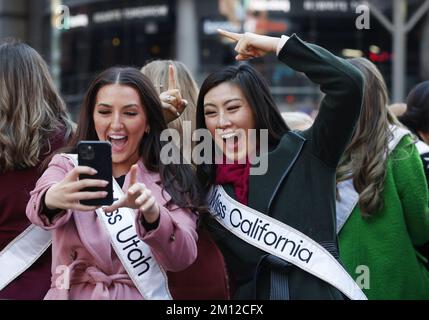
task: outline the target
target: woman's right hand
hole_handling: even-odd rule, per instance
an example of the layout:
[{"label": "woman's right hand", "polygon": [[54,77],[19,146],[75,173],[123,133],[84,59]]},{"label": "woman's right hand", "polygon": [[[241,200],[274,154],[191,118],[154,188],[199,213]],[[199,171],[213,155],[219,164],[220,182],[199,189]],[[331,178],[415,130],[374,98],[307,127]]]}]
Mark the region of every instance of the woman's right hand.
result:
[{"label": "woman's right hand", "polygon": [[103,198],[107,195],[107,192],[103,191],[90,192],[81,190],[88,187],[96,187],[101,188],[107,186],[109,182],[104,180],[87,179],[79,180],[79,175],[83,174],[92,175],[97,174],[96,170],[86,166],[77,166],[67,173],[63,180],[51,186],[45,194],[45,205],[50,210],[61,209],[63,210],[72,209],[80,211],[94,211],[101,206],[87,206],[79,203],[80,200],[85,200]]},{"label": "woman's right hand", "polygon": [[163,112],[166,123],[168,123],[178,118],[184,110],[189,103],[184,99],[182,97],[179,90],[178,90],[174,75],[174,69],[173,65],[169,65],[169,72],[168,87],[167,91],[162,92],[159,96],[162,104]]}]

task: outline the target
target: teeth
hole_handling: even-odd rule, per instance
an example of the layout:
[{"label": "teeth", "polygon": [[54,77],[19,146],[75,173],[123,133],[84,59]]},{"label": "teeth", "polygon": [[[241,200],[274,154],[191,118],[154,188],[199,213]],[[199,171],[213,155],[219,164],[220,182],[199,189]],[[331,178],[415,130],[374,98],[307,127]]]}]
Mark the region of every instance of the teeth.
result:
[{"label": "teeth", "polygon": [[225,139],[230,139],[238,136],[237,134],[232,132],[233,133],[229,133],[221,135],[221,138],[227,140]]},{"label": "teeth", "polygon": [[119,140],[124,139],[127,137],[125,136],[120,136],[114,135],[110,135],[109,138],[113,140]]}]

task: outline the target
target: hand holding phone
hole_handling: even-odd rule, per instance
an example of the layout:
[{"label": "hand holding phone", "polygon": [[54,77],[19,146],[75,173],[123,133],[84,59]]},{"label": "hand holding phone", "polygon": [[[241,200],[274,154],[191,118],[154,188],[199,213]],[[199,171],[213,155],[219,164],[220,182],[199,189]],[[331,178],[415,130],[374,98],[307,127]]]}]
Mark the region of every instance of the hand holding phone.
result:
[{"label": "hand holding phone", "polygon": [[94,199],[81,199],[79,203],[89,206],[95,206],[108,205],[112,204],[113,200],[112,175],[112,160],[111,143],[104,141],[81,141],[78,145],[78,160],[79,166],[85,166],[96,170],[97,173],[90,175],[83,173],[79,175],[79,180],[89,180],[91,179],[109,181],[108,185],[103,187],[89,186],[81,190],[83,192],[98,192],[103,191],[107,193],[106,196]]},{"label": "hand holding phone", "polygon": [[86,166],[77,166],[67,173],[63,179],[50,187],[45,194],[45,204],[48,209],[53,210],[58,209],[65,210],[69,209],[83,211],[92,211],[101,206],[98,205],[90,206],[79,203],[83,199],[95,199],[107,197],[108,192],[104,191],[90,192],[82,192],[82,189],[86,187],[91,187],[100,189],[106,187],[110,182],[108,181],[91,179],[79,180],[79,176],[84,175],[92,176],[96,174],[96,170]]}]

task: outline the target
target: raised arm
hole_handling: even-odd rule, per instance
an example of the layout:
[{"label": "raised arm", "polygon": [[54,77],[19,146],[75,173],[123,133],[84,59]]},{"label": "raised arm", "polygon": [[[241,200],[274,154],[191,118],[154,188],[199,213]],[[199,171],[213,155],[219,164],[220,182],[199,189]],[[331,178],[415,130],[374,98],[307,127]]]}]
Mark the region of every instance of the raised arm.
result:
[{"label": "raised arm", "polygon": [[311,129],[306,133],[308,138],[313,141],[313,153],[327,165],[332,168],[336,167],[353,134],[355,126],[358,120],[362,106],[364,87],[364,79],[360,71],[345,60],[316,45],[305,43],[295,35],[288,40],[279,53],[279,59],[295,70],[306,74],[309,79],[320,86],[321,90],[325,95],[321,103],[319,113]]},{"label": "raised arm", "polygon": [[237,60],[245,60],[277,52],[280,60],[296,71],[305,73],[309,79],[320,86],[325,95],[321,105],[319,114],[312,128],[305,134],[307,139],[312,139],[313,154],[330,167],[335,168],[351,137],[361,109],[364,84],[363,76],[357,69],[345,60],[334,55],[328,51],[318,46],[306,43],[294,35],[290,37],[284,36],[280,38],[259,35],[251,33],[238,34],[219,30],[220,34],[236,42]]}]

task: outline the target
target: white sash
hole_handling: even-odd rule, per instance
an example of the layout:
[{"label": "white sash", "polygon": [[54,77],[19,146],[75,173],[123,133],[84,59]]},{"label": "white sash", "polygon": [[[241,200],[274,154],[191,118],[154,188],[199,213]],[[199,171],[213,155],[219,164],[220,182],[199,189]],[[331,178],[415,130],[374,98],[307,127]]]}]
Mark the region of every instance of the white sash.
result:
[{"label": "white sash", "polygon": [[32,224],[10,243],[0,252],[0,291],[4,289],[9,284],[27,269],[47,250],[51,243],[51,233],[39,227]]},{"label": "white sash", "polygon": [[[122,207],[112,213],[105,213],[100,207],[96,212],[105,229],[110,236],[111,244],[131,279],[139,291],[146,300],[156,299],[157,300],[171,300],[172,297],[169,291],[167,277],[163,269],[157,262],[151,251],[150,247],[137,237],[135,219],[135,211],[129,208]],[[114,199],[120,199],[123,195],[123,191],[113,177],[113,195]],[[71,159],[76,166],[77,164],[76,155],[66,154],[66,156]]]},{"label": "white sash", "polygon": [[328,251],[319,244],[307,236],[295,229],[279,221],[257,211],[238,202],[229,196],[219,184],[213,188],[209,194],[208,202],[211,213],[220,224],[236,236],[253,246],[289,262],[335,287],[351,299],[356,300],[367,300],[366,296],[341,265]]},{"label": "white sash", "polygon": [[429,153],[429,146],[427,144],[420,140],[418,140],[415,144],[417,148],[420,155],[422,155],[428,153]]},{"label": "white sash", "polygon": [[[359,194],[355,189],[353,183],[353,179],[351,178],[337,184],[337,188],[339,195],[339,199],[336,200],[336,207],[337,233],[338,235],[342,228],[345,224],[353,211],[358,202],[359,198]],[[400,127],[394,126],[389,126],[393,136],[392,140],[388,144],[388,155],[394,150],[403,138],[407,135],[411,135],[411,132],[407,130]]]}]

